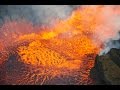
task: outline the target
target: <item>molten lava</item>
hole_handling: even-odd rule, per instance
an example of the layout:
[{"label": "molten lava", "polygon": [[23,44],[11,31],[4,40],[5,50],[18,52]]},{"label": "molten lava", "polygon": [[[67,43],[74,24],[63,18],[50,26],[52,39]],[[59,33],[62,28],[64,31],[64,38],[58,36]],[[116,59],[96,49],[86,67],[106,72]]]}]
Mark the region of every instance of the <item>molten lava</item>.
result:
[{"label": "molten lava", "polygon": [[[0,34],[1,34],[0,38],[1,38],[6,41],[3,42],[6,51],[9,53],[14,50],[18,55],[20,57],[19,61],[22,62],[27,65],[30,65],[30,67],[35,67],[38,71],[37,73],[32,76],[33,78],[36,74],[37,76],[37,81],[41,77],[43,77],[41,83],[42,84],[48,79],[45,79],[50,77],[48,76],[55,77],[59,77],[62,75],[66,76],[64,77],[71,76],[75,76],[76,81],[77,79],[77,84],[88,84],[92,81],[89,81],[89,72],[92,67],[93,67],[94,63],[95,56],[100,52],[104,45],[103,41],[98,37],[98,32],[102,32],[98,27],[102,26],[100,25],[106,23],[104,15],[103,16],[101,12],[104,10],[104,7],[98,6],[96,8],[90,7],[86,7],[78,8],[77,10],[73,11],[72,15],[65,20],[56,20],[53,26],[51,27],[43,26],[45,27],[36,27],[31,24],[24,21],[18,22],[17,21],[9,22],[5,23],[1,29],[2,30]],[[108,27],[107,31],[103,31],[103,36],[106,35],[107,38],[115,36],[114,32],[110,32],[113,27],[113,26],[110,27]],[[22,82],[21,84],[25,83],[25,80],[21,78]],[[3,47],[1,43],[0,45],[0,49]],[[1,61],[1,56],[0,61],[0,63],[3,59]],[[46,72],[44,71],[49,70]],[[24,78],[27,78],[27,74],[26,77]],[[20,83],[15,82],[18,84]],[[12,47],[12,49],[9,48]],[[76,74],[77,71],[77,76]],[[36,83],[31,83],[34,84]]]}]

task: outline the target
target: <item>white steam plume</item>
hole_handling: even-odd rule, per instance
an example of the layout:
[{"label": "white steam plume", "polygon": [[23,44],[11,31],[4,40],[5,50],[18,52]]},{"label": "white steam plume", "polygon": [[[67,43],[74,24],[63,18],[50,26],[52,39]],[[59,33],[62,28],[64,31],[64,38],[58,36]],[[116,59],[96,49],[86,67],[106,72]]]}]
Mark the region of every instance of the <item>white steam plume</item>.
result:
[{"label": "white steam plume", "polygon": [[[105,47],[104,48],[100,53],[100,55],[105,54],[112,48],[120,48],[120,41],[119,43],[120,35],[118,34],[120,31],[120,5],[116,6],[117,5],[104,5],[100,6],[94,5],[90,6],[88,5],[86,6],[82,6],[85,7],[92,8],[93,10],[93,14],[97,9],[97,7],[101,7],[102,9],[97,13],[96,14],[98,15],[98,19],[100,18],[102,21],[103,22],[99,24],[95,31],[96,31],[95,33],[95,37],[94,39],[98,38],[97,39],[99,39],[98,42],[100,42],[104,43]],[[115,42],[114,44],[114,40],[116,40]],[[97,44],[97,40],[96,40],[96,42]]]}]

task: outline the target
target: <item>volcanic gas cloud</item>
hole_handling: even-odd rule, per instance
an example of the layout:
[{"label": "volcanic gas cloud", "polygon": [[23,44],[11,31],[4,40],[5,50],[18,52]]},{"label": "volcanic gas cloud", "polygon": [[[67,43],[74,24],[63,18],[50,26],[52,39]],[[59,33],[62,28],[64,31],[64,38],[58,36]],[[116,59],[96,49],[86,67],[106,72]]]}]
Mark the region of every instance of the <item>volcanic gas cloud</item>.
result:
[{"label": "volcanic gas cloud", "polygon": [[[71,84],[90,84],[94,81],[90,79],[89,74],[90,70],[93,66],[94,64],[94,60],[97,54],[99,54],[101,50],[104,50],[105,46],[105,42],[112,38],[116,38],[115,37],[118,32],[120,24],[119,20],[120,18],[120,7],[118,6],[96,6],[92,5],[94,6],[82,6],[79,8],[75,9],[69,17],[64,20],[53,20],[53,23],[54,22],[52,26],[33,26],[32,23],[25,20],[11,21],[6,21],[2,26],[0,29],[0,64],[2,64],[7,61],[11,54],[12,55],[16,55],[17,57],[18,62],[20,62],[24,64],[28,70],[29,71],[22,72],[21,76],[17,77],[12,81],[8,81],[9,83],[7,84],[45,84],[49,82],[55,78],[70,78],[66,81],[73,82],[68,80],[71,78],[74,79],[74,83]],[[7,74],[6,75],[6,80],[10,80],[11,76]]]}]

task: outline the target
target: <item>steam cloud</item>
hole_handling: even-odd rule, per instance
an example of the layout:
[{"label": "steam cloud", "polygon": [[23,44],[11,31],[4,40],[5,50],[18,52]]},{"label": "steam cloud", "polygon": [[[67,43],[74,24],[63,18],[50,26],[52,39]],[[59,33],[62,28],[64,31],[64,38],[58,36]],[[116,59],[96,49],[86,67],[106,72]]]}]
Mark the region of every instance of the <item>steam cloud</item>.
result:
[{"label": "steam cloud", "polygon": [[[101,16],[97,18],[103,17],[104,21],[102,25],[101,23],[101,25],[97,27],[96,33],[98,38],[100,39],[98,40],[101,40],[105,45],[104,49],[101,51],[99,55],[105,54],[112,48],[120,48],[120,40],[119,42],[120,38],[120,33],[119,35],[120,29],[120,6],[110,5],[108,5],[104,6],[106,5],[102,6],[103,9],[101,11]],[[94,7],[96,6],[92,7],[92,8],[96,8]]]},{"label": "steam cloud", "polygon": [[[93,14],[96,10],[97,12],[97,7],[101,7],[102,9],[101,8],[99,15],[98,13],[94,13],[97,14],[98,14],[98,18],[101,18],[102,20],[102,24],[101,22],[99,26],[98,24],[98,26],[95,31],[96,31],[95,33],[95,37],[93,39],[95,40],[96,38],[96,43],[97,43],[101,41],[103,44],[104,42],[104,50],[103,48],[99,54],[100,55],[106,54],[111,48],[118,48],[119,50],[120,46],[120,32],[119,34],[120,30],[120,6],[118,5],[119,6],[111,5],[104,5],[100,6],[94,5],[83,5],[82,8],[86,8],[87,7],[92,9],[93,10]],[[87,17],[86,18],[87,20]],[[97,41],[98,39],[98,42]]]}]

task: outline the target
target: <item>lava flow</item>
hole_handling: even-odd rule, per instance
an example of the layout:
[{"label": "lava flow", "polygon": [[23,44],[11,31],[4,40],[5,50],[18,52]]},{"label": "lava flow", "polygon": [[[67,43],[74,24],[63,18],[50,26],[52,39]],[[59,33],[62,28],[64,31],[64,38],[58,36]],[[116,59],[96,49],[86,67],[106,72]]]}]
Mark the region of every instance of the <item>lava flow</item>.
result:
[{"label": "lava flow", "polygon": [[[107,14],[103,15],[105,8],[104,6],[91,6],[87,6],[76,9],[73,12],[67,19],[63,20],[55,20],[53,26],[49,27],[45,26],[40,27],[36,26],[34,26],[26,21],[11,21],[7,22],[1,27],[0,34],[1,43],[0,44],[1,49],[0,47],[1,52],[0,56],[0,62],[1,64],[5,62],[10,55],[16,54],[18,58],[18,62],[19,62],[23,63],[28,70],[29,71],[23,71],[21,75],[13,79],[13,75],[6,75],[6,82],[10,84],[49,84],[53,82],[58,83],[56,82],[61,82],[57,79],[55,78],[60,78],[60,79],[63,84],[62,79],[68,83],[66,84],[90,84],[93,82],[90,78],[89,76],[90,70],[93,66],[94,64],[94,60],[97,54],[99,54],[100,50],[104,48],[104,42],[108,39],[114,37],[116,33],[111,30],[115,28],[114,25],[108,25],[107,22],[109,22],[108,17],[106,19],[106,15]],[[113,14],[117,15],[120,13],[114,13],[118,11],[119,10],[112,9],[109,17],[113,17]],[[105,39],[101,39],[101,37],[105,37]],[[13,81],[9,81],[11,80],[11,77]],[[102,33],[102,36],[99,35]]]}]

